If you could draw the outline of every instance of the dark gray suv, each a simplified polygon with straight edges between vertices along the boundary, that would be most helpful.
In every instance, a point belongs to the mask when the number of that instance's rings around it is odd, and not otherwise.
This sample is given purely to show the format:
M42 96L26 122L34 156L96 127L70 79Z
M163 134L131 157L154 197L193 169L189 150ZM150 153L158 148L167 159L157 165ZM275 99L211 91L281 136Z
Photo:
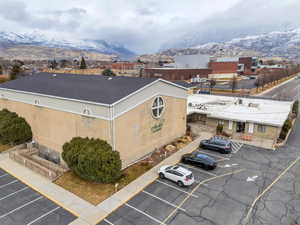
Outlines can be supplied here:
M201 141L200 146L202 148L217 151L224 154L228 154L231 153L232 149L232 146L231 141L228 140L220 137L213 137L213 138L206 140Z

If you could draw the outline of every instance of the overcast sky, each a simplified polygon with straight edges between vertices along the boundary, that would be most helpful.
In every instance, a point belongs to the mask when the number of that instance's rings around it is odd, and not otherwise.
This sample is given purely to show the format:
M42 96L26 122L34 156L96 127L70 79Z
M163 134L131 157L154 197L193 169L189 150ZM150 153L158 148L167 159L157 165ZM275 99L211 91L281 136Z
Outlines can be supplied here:
M203 42L210 41L216 41L223 33L225 39L237 35L242 35L254 29L254 33L289 27L294 27L299 25L300 0L183 0L85 0L53 0L49 1L39 0L0 0L0 31L29 32L37 31L49 35L72 39L77 38L100 39L121 43L130 49L139 53L156 51L163 45L180 41L182 35L188 38L195 33L195 37ZM222 34L218 33L222 29Z

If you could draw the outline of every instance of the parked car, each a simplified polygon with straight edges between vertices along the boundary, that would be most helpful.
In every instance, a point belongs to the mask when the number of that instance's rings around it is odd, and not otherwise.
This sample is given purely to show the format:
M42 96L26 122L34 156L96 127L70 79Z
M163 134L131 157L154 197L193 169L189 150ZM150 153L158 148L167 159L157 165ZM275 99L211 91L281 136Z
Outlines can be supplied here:
M206 140L201 141L200 146L202 148L217 151L224 154L228 154L231 153L232 149L232 146L231 141L228 140L228 139L217 137L213 137L213 138Z
M202 154L198 152L194 152L192 153L183 155L181 161L184 163L194 165L200 167L204 169L211 170L216 168L217 167L217 163L216 160L211 157L207 156L209 155Z
M177 166L176 165L174 166L167 165L161 167L158 172L161 179L165 179L165 178L175 182L176 183L181 187L185 186L189 186L191 185L195 182L194 177L191 171L183 167Z

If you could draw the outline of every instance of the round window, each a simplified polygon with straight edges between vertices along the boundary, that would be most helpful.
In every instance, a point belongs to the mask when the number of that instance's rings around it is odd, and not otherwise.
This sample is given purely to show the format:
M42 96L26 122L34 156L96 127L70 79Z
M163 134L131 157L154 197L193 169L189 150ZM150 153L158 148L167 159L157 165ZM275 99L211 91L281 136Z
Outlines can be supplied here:
M160 118L163 112L165 106L162 97L156 97L153 103L152 108L152 114L154 118Z

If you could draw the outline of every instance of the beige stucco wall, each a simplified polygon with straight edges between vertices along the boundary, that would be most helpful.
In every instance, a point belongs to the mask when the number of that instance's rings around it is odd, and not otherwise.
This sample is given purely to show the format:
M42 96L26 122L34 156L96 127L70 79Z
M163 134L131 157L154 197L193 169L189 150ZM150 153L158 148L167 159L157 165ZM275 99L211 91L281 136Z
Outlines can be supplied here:
M0 109L6 108L11 111L15 112L19 115L25 118L31 126L33 133L33 139L40 144L45 146L51 149L61 152L62 150L62 145L66 142L77 136L85 137L89 137L100 138L106 140L111 143L109 131L109 121L96 118L92 118L83 116L76 114L65 112L32 105L15 101L0 99Z
M120 152L124 167L158 148L185 134L186 126L186 99L172 97L162 96L165 102L165 109L160 119L153 119L151 109L154 97L116 118L114 122L115 144L115 149ZM100 138L106 140L113 146L112 135L110 127L112 123L108 120L101 119L82 116L77 114L65 112L15 101L10 100L0 99L0 109L5 108L18 114L26 119L31 126L33 133L33 139L40 144L61 153L63 144L76 136ZM150 128L159 123L164 120L161 131L153 133Z
M266 127L266 131L264 132L259 132L258 129L258 124L254 124L254 126L253 133L249 133L249 123L246 123L245 130L245 134L248 134L252 136L262 138L275 140L278 138L281 128L269 125L265 125ZM229 130L229 121L225 120L221 120L225 122L224 123L223 129L226 133L231 134L236 134L236 130L237 122L233 121L233 125L231 130ZM218 123L219 119L213 118L207 118L206 125L207 125L211 127L216 128L216 127Z
M164 96L162 96L165 102L165 109L161 118L159 119L153 119L152 114L151 107L155 97L154 97L121 116L116 119L115 124L116 144L116 148L120 153L124 163L123 166L136 160L164 145L185 134L186 128L186 108L187 106L186 99ZM163 123L161 130L153 133L150 129L161 122Z

